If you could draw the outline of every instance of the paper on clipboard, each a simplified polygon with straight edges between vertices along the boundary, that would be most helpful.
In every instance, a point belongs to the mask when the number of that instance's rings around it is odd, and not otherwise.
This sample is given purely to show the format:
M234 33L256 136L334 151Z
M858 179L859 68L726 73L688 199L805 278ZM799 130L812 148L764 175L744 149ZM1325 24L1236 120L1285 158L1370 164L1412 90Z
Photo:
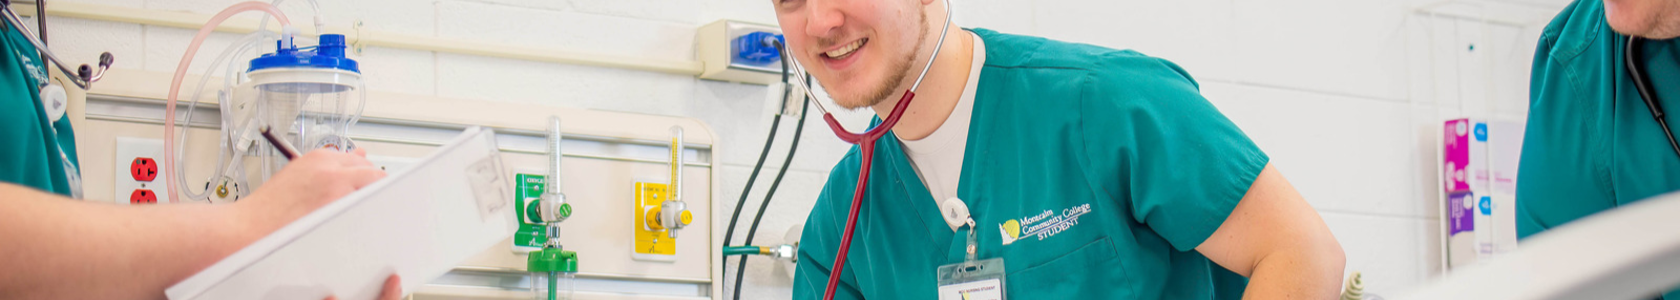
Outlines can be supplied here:
M402 173L393 174L302 217L166 290L169 299L254 299L275 300L294 299L317 300L330 296L348 300L376 298L385 279L391 274L400 275L404 291L412 291L442 275L459 263L510 236L512 227L507 217L512 184L506 176L492 130L472 127Z

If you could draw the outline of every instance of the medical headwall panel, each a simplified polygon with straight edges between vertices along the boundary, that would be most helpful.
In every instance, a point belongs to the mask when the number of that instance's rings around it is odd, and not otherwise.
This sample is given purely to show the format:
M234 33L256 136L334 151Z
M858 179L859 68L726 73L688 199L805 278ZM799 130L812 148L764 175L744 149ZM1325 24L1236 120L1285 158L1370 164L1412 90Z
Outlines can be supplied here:
M364 117L349 131L357 146L366 149L372 162L395 173L470 125L495 128L503 160L512 174L544 175L549 164L546 138L550 115L559 117L564 135L560 175L565 195L574 212L562 225L561 244L577 254L576 299L710 299L715 293L712 200L717 196L715 147L716 136L707 125L693 119L602 111L370 92ZM128 203L127 199L116 199L117 168L129 168L132 158L118 157L118 140L160 140L168 74L115 68L83 101L71 101L88 201ZM529 299L526 259L510 238L460 264L454 271L411 294L411 299ZM682 128L681 167L682 195L692 218L671 246L674 252L663 260L636 259L634 234L636 215L648 216L633 207L638 182L665 184L671 175L672 126ZM213 101L200 104L190 130L194 137L183 149L186 153L188 186L204 186L213 162L193 163L194 159L215 159L220 112ZM186 113L182 105L176 114Z

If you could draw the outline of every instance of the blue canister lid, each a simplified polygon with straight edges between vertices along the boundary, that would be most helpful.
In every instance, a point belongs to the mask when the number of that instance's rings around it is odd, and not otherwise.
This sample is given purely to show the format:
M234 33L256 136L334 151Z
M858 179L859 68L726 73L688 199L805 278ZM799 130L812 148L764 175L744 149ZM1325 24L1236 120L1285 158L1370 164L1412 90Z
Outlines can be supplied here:
M346 57L346 50L347 46L344 35L339 34L324 34L319 36L318 43L312 51L301 51L295 46L288 48L279 46L281 42L277 41L277 51L273 53L268 53L250 61L250 67L247 71L254 71L273 68L330 68L360 73L358 63L354 60Z

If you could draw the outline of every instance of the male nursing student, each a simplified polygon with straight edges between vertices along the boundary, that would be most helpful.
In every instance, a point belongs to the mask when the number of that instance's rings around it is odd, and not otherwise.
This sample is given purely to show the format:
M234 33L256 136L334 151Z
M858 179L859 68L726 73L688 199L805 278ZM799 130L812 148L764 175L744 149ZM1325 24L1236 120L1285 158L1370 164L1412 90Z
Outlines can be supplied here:
M1629 35L1645 40L1637 49L1644 54L1634 58L1643 70L1659 106L1671 114L1680 106L1680 38L1680 0L1578 0L1563 10L1544 30L1533 63L1530 110L1520 164L1517 192L1518 235L1524 238L1595 213L1680 189L1680 158L1634 85L1627 61ZM1671 131L1680 132L1680 118L1664 116ZM1680 293L1669 292L1666 299L1680 299Z
M19 31L0 23L0 115L0 205L0 299L163 299L164 290L297 218L383 177L384 173L368 162L360 151L354 154L316 150L289 164L245 200L229 205L189 204L127 206L85 202L68 198L81 190L75 139L69 120L60 109L50 116L39 97L39 90L49 80L34 48ZM384 283L382 300L401 297L399 280L393 275Z
M1007 297L1020 299L1335 299L1345 255L1319 216L1268 162L1268 157L1202 96L1191 76L1170 62L1132 52L954 26L902 120L879 142L851 248L836 293L835 299L938 299L937 267L965 261L968 233L977 232L976 259L1004 259ZM868 107L885 116L932 56L947 8L938 0L772 0L791 52L842 107ZM835 167L804 228L794 286L795 299L823 297L860 172L860 154L856 147ZM947 224L939 208L948 198L957 198L969 209L974 226Z

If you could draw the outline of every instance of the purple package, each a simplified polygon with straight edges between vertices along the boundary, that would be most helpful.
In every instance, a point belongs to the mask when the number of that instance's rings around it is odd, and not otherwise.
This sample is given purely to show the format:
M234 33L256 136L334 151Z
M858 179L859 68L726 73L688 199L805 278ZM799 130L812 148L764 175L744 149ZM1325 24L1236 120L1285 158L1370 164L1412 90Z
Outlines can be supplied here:
M1449 237L1461 233L1473 233L1475 229L1474 222L1475 210L1476 196L1472 193L1459 193L1448 196L1449 230Z

